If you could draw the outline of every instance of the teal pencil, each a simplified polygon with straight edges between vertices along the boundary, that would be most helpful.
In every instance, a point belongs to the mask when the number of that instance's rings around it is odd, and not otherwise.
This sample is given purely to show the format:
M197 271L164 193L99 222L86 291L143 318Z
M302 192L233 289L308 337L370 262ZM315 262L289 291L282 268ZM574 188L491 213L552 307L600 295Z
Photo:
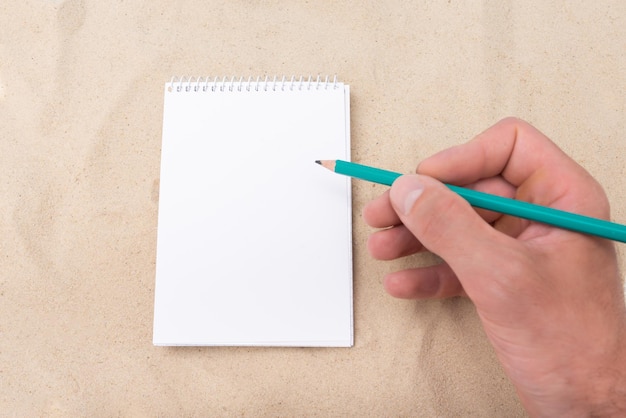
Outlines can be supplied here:
M503 197L452 185L445 185L469 202L472 206L538 222L569 230L622 242L626 242L626 225L619 224L600 219L590 217ZM402 174L354 163L338 160L318 160L317 163L334 172L363 180L390 186Z

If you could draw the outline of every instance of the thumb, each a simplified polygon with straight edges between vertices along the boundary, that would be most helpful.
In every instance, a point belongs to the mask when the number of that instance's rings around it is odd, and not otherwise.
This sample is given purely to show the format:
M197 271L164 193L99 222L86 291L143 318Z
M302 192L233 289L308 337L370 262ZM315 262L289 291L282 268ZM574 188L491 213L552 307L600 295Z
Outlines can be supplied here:
M467 201L450 190L442 183L430 177L422 175L404 175L395 181L390 191L390 200L401 221L417 238L425 248L441 257L450 266L457 276L466 276L462 273L475 273L470 275L476 278L476 273L484 272L492 267L492 262L508 237L495 230L477 214Z

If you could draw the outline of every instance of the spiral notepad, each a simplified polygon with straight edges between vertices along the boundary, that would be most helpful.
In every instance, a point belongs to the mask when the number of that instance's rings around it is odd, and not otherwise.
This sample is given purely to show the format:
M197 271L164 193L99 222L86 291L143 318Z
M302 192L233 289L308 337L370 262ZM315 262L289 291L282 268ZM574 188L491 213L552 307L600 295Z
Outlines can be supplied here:
M353 342L352 305L351 206L350 179L330 174L314 162L321 158L350 159L349 86L329 78L240 78L189 78L175 79L165 84L158 225L153 344L163 345L351 346Z

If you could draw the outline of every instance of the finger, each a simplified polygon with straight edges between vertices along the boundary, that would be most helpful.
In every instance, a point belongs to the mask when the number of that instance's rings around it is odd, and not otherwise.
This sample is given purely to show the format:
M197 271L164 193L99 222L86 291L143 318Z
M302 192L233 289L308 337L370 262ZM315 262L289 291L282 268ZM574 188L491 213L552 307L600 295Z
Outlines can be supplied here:
M423 250L423 247L414 235L403 225L399 225L394 227L372 233L368 239L367 246L370 253L375 259L384 260L390 260L410 255Z
M370 226L376 228L385 228L400 224L400 220L397 214L394 210L389 199L389 189L383 193L383 194L369 202L363 209L362 214L364 221ZM479 181L475 183L464 186L479 191L498 195L511 198L515 196L515 188L509 183L501 177L497 176ZM489 224L499 218L502 214L482 209L475 209Z
M363 209L362 214L363 218L368 225L375 228L384 228L400 224L399 218L397 214L394 210L389 200L389 189L383 193L383 194L369 202Z
M527 179L517 190L515 199L547 206L562 207L569 211L605 219L609 219L609 205L601 186L591 178L586 184L587 190L587 196L582 196L575 187L582 185L584 180L562 189L562 184L568 180L552 176L547 168L540 168ZM493 224L497 230L510 236L526 240L551 233L564 232L546 225L534 223L524 219L510 216L500 216ZM532 224L532 229L528 227Z
M466 184L475 182L480 179L501 175L514 186L518 186L539 168L549 166L554 170L559 170L564 164L569 168L576 164L565 154L547 137L526 122L513 118L507 118L497 123L467 143L445 150L423 161L418 167L418 173L435 177L441 181L456 184Z
M524 219L506 215L503 215L493 222L492 224L495 230L514 238L518 238L522 233L522 232L526 230L530 223L530 221Z
M513 198L516 193L516 188L509 183L500 176L497 176L477 181L479 182L466 185L465 187L473 190L509 198ZM502 214L484 209L474 208L474 209L487 223L493 223L502 217Z
M523 183L516 192L515 196L518 200L527 201L531 203L545 204L547 202L560 197L554 194L554 187L553 180L546 176L546 169L540 168ZM526 231L531 222L527 220L511 216L502 216L493 223L495 229L512 237L520 237L524 231ZM526 238L531 238L550 231L540 227L536 223L534 228Z
M443 258L446 262L459 277L466 277L473 281L470 285L462 284L470 297L473 297L472 292L479 293L484 277L488 277L494 267L493 262L499 260L498 255L504 247L518 249L520 243L496 231L477 214L466 201L436 180L426 176L406 175L395 180L390 192L390 200L404 225L414 234L424 247ZM490 257L488 262L484 257Z
M524 193L515 197L521 200L528 200L539 204L577 212L583 214L606 218L608 214L608 203L601 187L585 170L562 151L547 137L526 122L513 118L507 118L497 123L467 143L443 151L423 161L418 167L417 172L436 178L444 182L460 185L473 183L481 179L500 175L513 186L521 186L530 179L538 171L544 171L543 179L551 179L550 184L544 183L543 193L538 193L540 189L529 186Z
M443 298L466 295L463 288L457 277L446 263L433 266L404 270L388 274L385 278L383 284L386 291L391 295L398 298L411 299L428 299Z

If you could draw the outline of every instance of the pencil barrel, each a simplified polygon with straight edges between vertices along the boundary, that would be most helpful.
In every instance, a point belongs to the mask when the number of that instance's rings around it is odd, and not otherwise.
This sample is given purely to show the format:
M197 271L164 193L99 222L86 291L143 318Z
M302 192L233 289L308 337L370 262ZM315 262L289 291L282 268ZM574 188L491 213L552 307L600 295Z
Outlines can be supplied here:
M626 226L599 219L525 202L480 192L452 185L446 186L461 196L473 206L554 226L569 230L610 239L621 242L626 242Z
M530 203L485 193L457 186L446 184L448 188L468 201L472 206L534 221L573 231L626 243L626 226L603 220ZM346 161L336 160L335 172L356 178L389 186L402 174Z

